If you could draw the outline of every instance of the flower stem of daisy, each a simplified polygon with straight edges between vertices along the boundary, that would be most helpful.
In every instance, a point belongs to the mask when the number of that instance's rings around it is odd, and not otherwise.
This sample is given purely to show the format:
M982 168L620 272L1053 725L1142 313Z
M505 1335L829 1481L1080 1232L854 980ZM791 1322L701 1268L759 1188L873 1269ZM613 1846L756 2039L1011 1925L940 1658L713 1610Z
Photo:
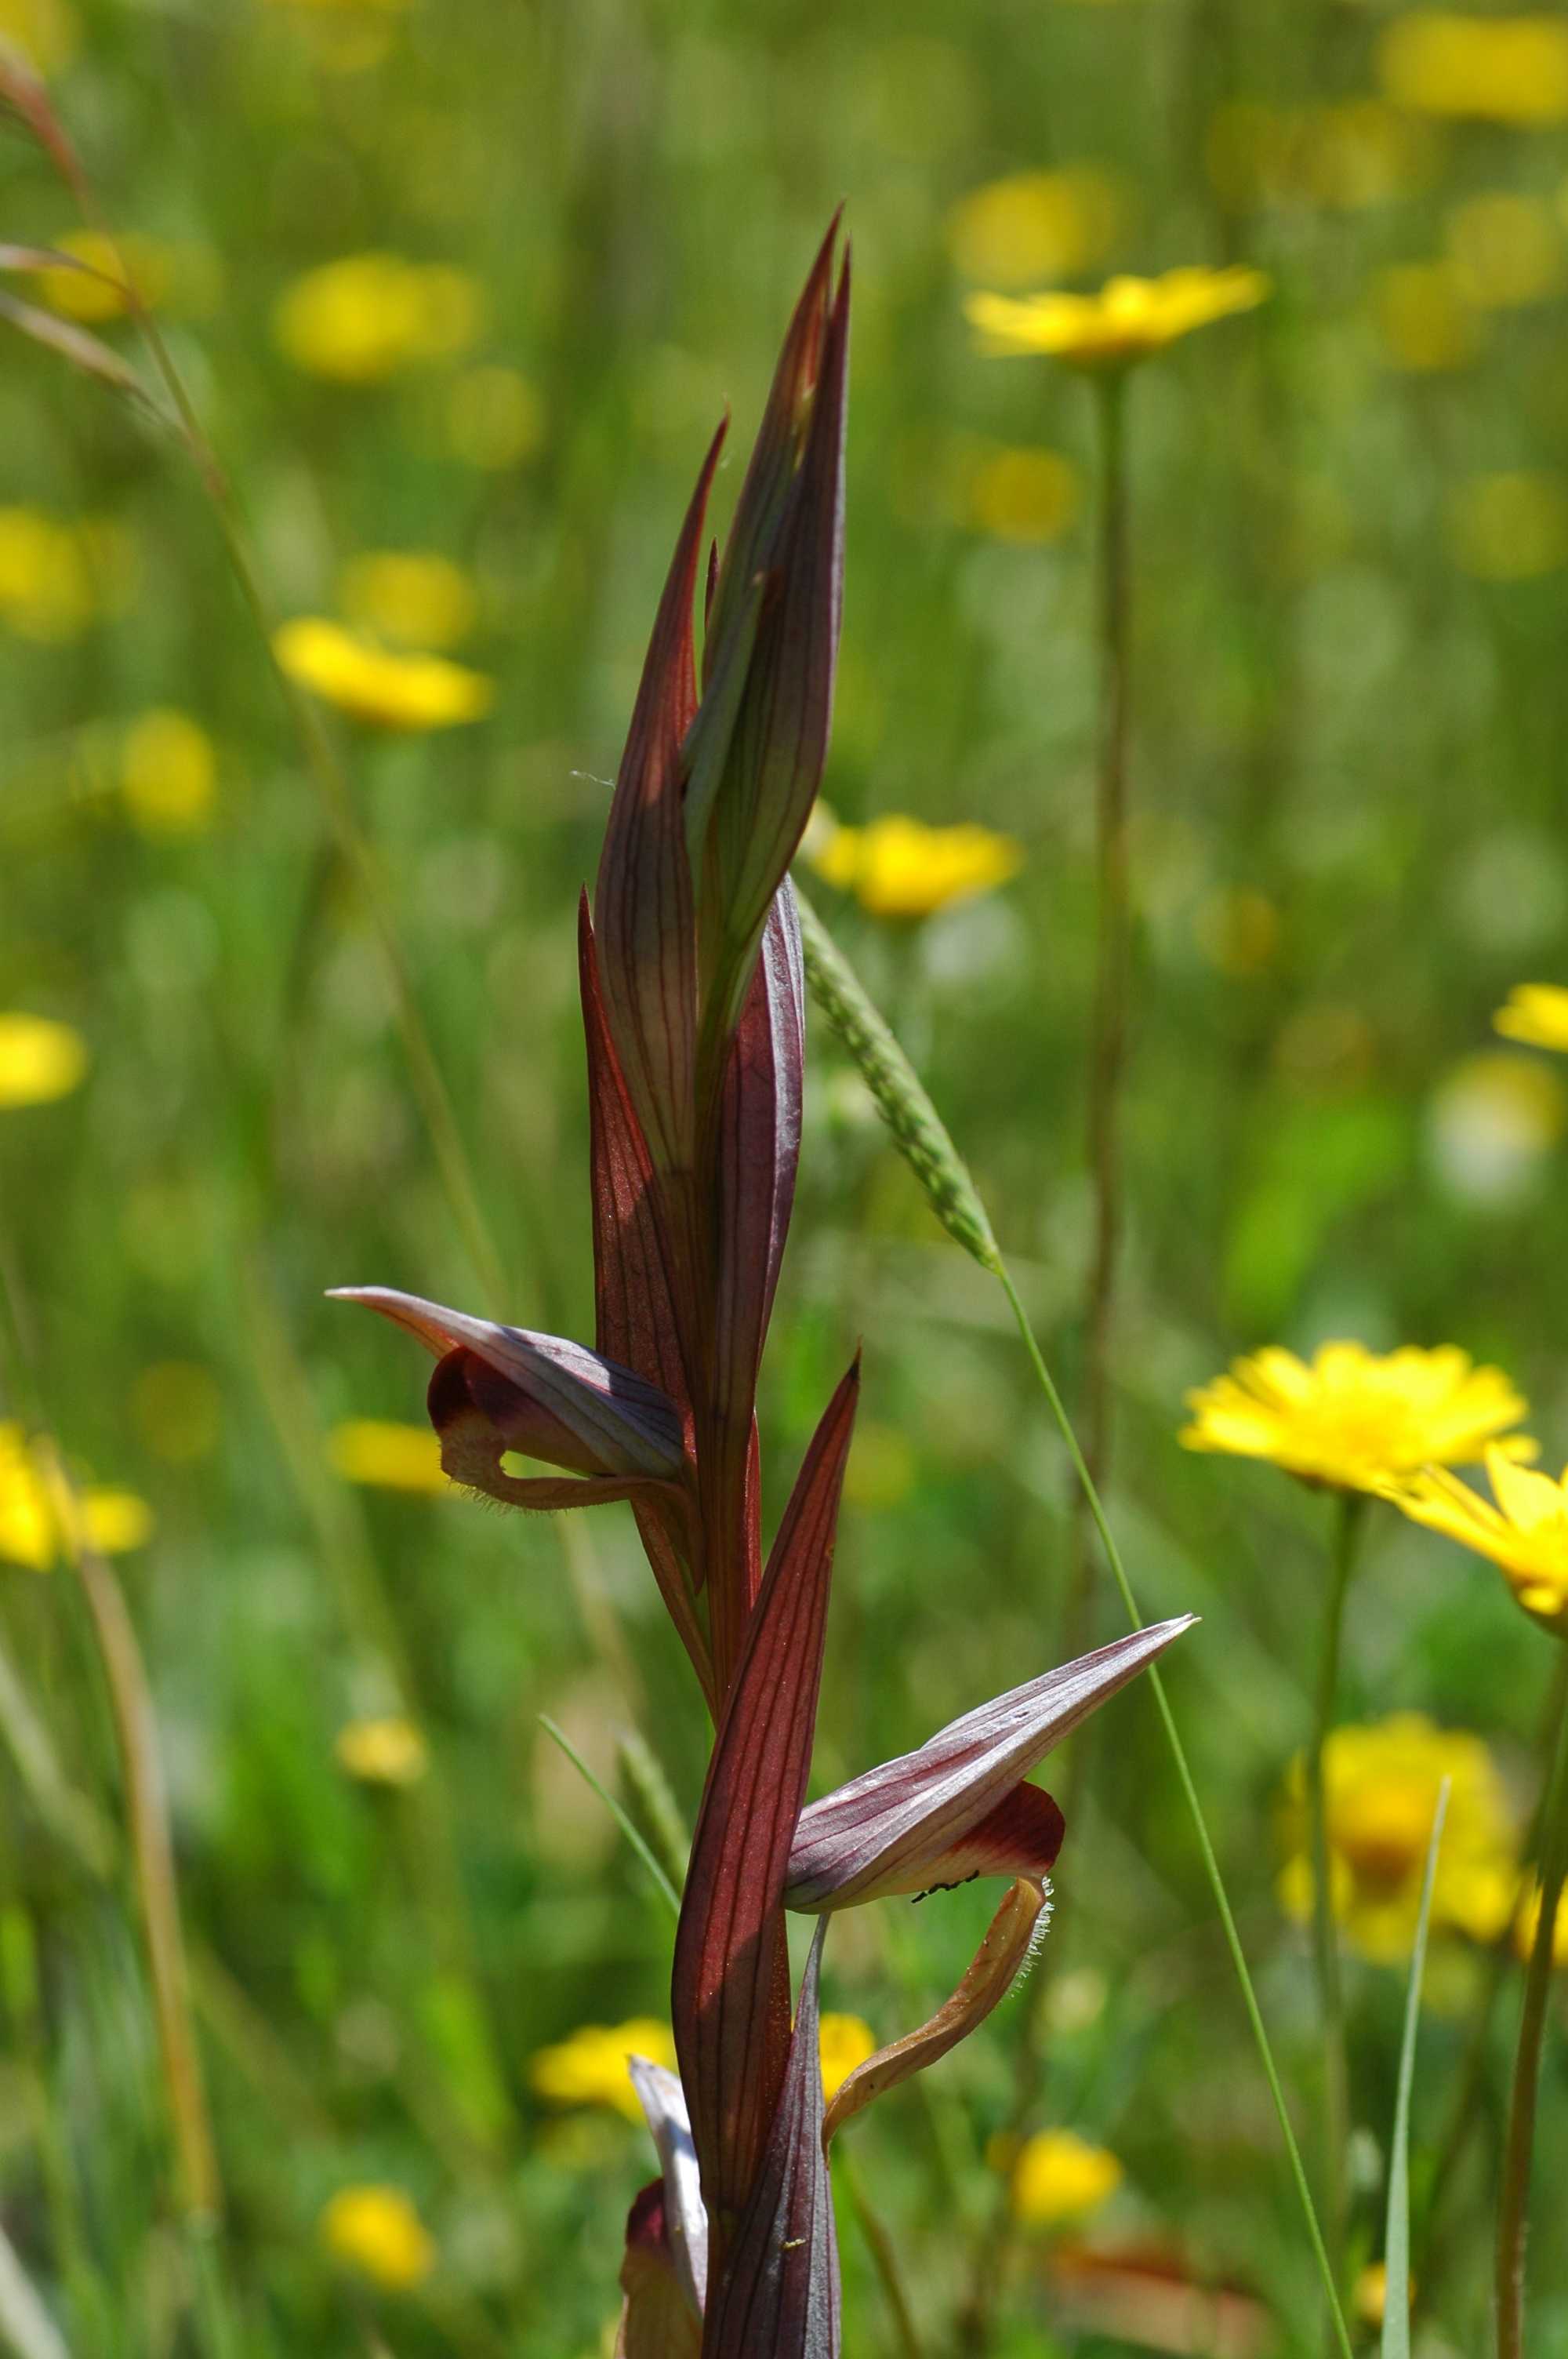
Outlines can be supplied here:
M1096 597L1100 663L1096 789L1097 947L1087 1141L1095 1203L1094 1245L1085 1304L1081 1395L1085 1460L1098 1489L1106 1484L1110 1438L1109 1368L1116 1269L1121 1226L1120 1113L1127 1041L1130 919L1127 797L1130 618L1130 614L1124 371L1105 372L1095 386L1099 443L1099 522ZM1069 1584L1064 1616L1062 1654L1071 1659L1082 1651L1093 1566L1085 1495L1075 1490Z
M1566 1702L1558 1723L1554 1761L1542 1824L1540 1880L1541 1902L1528 1968L1511 2091L1499 2209L1497 2267L1498 2345L1499 2359L1521 2359L1526 2239L1539 2074L1554 1952L1555 1925L1568 1868L1568 1706Z
M1327 1598L1305 1778L1314 1892L1313 1926L1322 2046L1322 2128L1328 2238L1336 2280L1342 2283L1347 2205L1346 2170L1349 2108L1342 1980L1334 1911L1325 1776L1325 1750L1335 1719L1345 1606L1363 1523L1364 1496L1345 1491L1337 1498Z
M1352 2349L1336 2277L1320 2224L1282 2084L1217 1858L1184 1744L1158 1667L1151 1666L1145 1676L1153 1696L1178 1779L1192 1819L1196 1843L1240 1990L1244 2007L1276 2113L1292 2179L1297 2193L1331 2318L1335 2343L1343 2359L1352 2359ZM1007 1297L1026 1351L1066 1450L1125 1609L1133 1626L1140 1626L1142 1617L1097 1487L1015 1284L1000 1256L990 1264Z

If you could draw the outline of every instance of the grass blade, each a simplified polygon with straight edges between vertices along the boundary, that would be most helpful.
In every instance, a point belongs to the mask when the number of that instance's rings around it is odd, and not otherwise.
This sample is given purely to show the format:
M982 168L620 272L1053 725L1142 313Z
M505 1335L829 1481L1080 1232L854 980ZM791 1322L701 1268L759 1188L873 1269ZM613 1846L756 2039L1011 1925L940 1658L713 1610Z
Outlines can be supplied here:
M540 1724L605 1805L646 1870L675 1919L679 1919L680 1899L665 1871L618 1799L608 1790L551 1717L540 1714Z
M1446 1777L1440 1787L1431 1833L1411 1968L1397 2085L1396 2107L1390 2158L1385 2245L1385 2289L1380 2359L1409 2359L1411 2292L1410 2274L1409 2125L1422 1979L1434 1877L1451 1784Z

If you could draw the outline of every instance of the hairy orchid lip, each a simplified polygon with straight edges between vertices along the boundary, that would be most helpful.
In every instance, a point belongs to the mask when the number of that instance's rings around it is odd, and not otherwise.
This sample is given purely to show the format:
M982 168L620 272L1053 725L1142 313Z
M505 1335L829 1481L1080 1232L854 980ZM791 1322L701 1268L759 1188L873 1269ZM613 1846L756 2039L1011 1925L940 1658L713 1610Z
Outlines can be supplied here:
M1060 1741L1191 1626L1197 1617L1184 1616L1148 1626L992 1700L952 1723L917 1750L875 1767L806 1809L797 1824L784 1894L785 1906L810 1914L903 1892L919 1892L979 1874L1043 1875L1054 1859L1062 1831L1061 1816L1050 1797L1022 1782L1027 1773Z
M460 1353L466 1397L503 1437L502 1449L515 1448L587 1474L614 1478L676 1479L685 1470L684 1435L679 1411L667 1396L635 1373L570 1341L481 1320L395 1289L373 1287L332 1288L332 1297L371 1308L413 1333L443 1363ZM449 1376L438 1388L438 1403L450 1413L459 1403Z

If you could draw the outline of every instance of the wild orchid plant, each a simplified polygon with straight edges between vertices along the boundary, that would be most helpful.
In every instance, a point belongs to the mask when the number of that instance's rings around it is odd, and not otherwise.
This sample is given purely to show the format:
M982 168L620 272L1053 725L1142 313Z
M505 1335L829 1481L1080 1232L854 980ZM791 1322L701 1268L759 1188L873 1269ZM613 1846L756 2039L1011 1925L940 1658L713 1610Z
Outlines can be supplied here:
M835 271L837 223L819 252L789 328L723 557L708 554L700 677L692 623L707 502L724 433L709 448L665 586L610 813L591 914L584 896L579 941L590 1110L597 1348L499 1324L377 1287L342 1290L407 1328L438 1356L427 1401L449 1475L502 1502L550 1510L625 1499L717 1731L676 1933L672 2006L679 2077L645 2062L634 2069L662 2169L631 2209L620 2346L627 2359L713 2359L838 2353L840 2305L826 2147L840 2122L965 2037L1013 1984L1043 1920L1064 1821L1053 1799L1025 1778L1047 1751L1188 1626L1184 1618L1150 1626L971 1711L915 1750L806 1807L839 1498L860 1379L853 1364L826 1408L763 1567L754 1394L795 1187L806 1024L800 928L787 871L816 794L827 744L840 609L849 259ZM859 2067L825 2113L816 2040L817 1979L827 1915L841 1907L982 1875L1014 1879L962 1984L931 2021ZM819 1918L793 2022L784 1909ZM562 1472L518 1478L503 1463L514 1451Z

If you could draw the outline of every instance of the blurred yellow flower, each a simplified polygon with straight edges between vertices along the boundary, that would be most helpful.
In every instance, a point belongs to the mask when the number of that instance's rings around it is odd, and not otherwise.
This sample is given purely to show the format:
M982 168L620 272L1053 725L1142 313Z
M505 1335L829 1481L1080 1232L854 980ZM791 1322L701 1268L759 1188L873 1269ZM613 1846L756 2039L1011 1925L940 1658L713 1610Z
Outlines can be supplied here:
M136 827L151 837L178 836L200 832L210 821L216 797L217 766L214 745L203 728L190 715L173 708L154 708L138 718L125 732L121 749L121 785L127 810Z
M1055 171L1036 170L1015 173L983 185L960 198L948 212L945 234L958 273L971 281L1019 290L1040 280L1078 275L1103 259L1114 240L1126 207L1119 184L1096 167L1076 167Z
M470 577L449 559L433 552L375 551L355 558L343 567L339 581L339 603L352 624L403 647L444 650L459 643L473 627L479 602Z
M320 2215L319 2231L324 2246L333 2258L350 2266L388 2291L410 2291L423 2283L435 2267L438 2251L408 2195L394 2186L371 2183L347 2186L332 2195Z
M51 1456L30 1446L20 1426L5 1422L0 1425L0 1559L38 1572L49 1571L64 1551L73 1496L80 1512L79 1536L85 1543L106 1554L128 1552L145 1544L152 1529L152 1513L145 1502L128 1491L92 1486L70 1493L60 1480Z
M1002 446L983 450L964 471L958 499L960 521L1004 541L1032 545L1057 540L1071 526L1079 509L1079 480L1070 462L1055 451L1037 446Z
M1484 580L1501 582L1530 580L1560 570L1568 560L1568 491L1560 476L1520 471L1476 476L1457 489L1449 506L1449 534L1456 560L1465 571Z
M487 677L438 656L391 652L373 646L326 617L301 616L282 625L275 635L274 648L282 669L308 690L368 725L395 732L421 732L463 724L483 717L493 703L493 684Z
M1142 359L1207 323L1260 304L1271 289L1264 273L1238 266L1218 270L1195 267L1173 270L1155 279L1115 277L1096 295L1047 292L1018 300L989 293L972 295L965 304L966 316L980 334L982 350L993 355L1051 354L1089 369L1123 367Z
M1411 1519L1447 1536L1501 1568L1519 1605L1558 1636L1568 1636L1568 1474L1561 1481L1513 1462L1503 1451L1493 1447L1486 1452L1486 1465L1496 1505L1441 1467L1430 1467L1385 1486L1385 1493Z
M341 1728L333 1746L340 1766L351 1776L362 1782L405 1788L418 1782L427 1769L427 1748L420 1730L405 1716L388 1715L353 1720Z
M131 1408L142 1440L151 1451L171 1464L190 1464L210 1454L220 1440L222 1402L219 1386L209 1370L199 1364L173 1361L152 1364L139 1373L132 1386Z
M1023 863L1023 848L1012 838L973 824L936 828L903 815L888 815L861 828L835 826L806 854L817 873L838 889L851 891L871 915L909 920L926 917L954 903L995 888L1015 875Z
M1568 987L1541 984L1526 984L1514 986L1505 1006L1496 1012L1493 1020L1496 1030L1508 1038L1537 1048L1568 1051Z
M1502 1779L1484 1740L1467 1732L1443 1730L1423 1714L1406 1712L1368 1725L1342 1726L1330 1732L1325 1748L1324 1771L1333 1911L1354 1947L1375 1962L1403 1962L1413 1941L1433 1814L1443 1778L1451 1779L1451 1794L1433 1888L1431 1925L1480 1941L1493 1941L1511 1920L1518 1886L1516 1835ZM1279 1883L1281 1905L1300 1923L1311 1919L1314 1885L1304 1804L1304 1767L1298 1755L1286 1777L1285 1822L1288 1857Z
M387 1420L356 1419L337 1424L329 1437L329 1455L334 1469L345 1479L361 1484L413 1492L441 1493L450 1486L440 1464L438 1440L431 1428Z
M529 2066L529 2081L535 2093L551 2104L565 2105L607 2105L637 2122L643 2117L627 2070L628 2059L635 2054L670 2070L676 2069L674 2040L667 2025L655 2018L633 2018L614 2027L584 2025L561 2043L536 2051Z
M83 268L57 267L38 273L40 297L54 310L82 322L100 323L122 317L130 307L124 277L128 272L145 305L156 309L168 289L172 266L168 250L157 241L135 234L124 234L115 240L92 230L71 230L50 241L57 251L73 257Z
M1081 2221L1102 2205L1119 2189L1125 2173L1116 2156L1066 2130L1049 2130L1027 2139L1014 2163L1011 2187L1011 2208L1018 2220L1027 2226L1048 2227Z
M1445 262L1393 266L1379 273L1373 284L1373 311L1389 357L1394 365L1411 372L1434 372L1464 365L1475 356L1480 342L1478 321L1461 292L1454 268Z
M1389 201L1419 184L1430 173L1432 136L1425 127L1377 99L1361 98L1314 107L1280 108L1254 101L1231 102L1218 110L1206 136L1206 161L1217 193L1231 207L1291 203L1354 211Z
M13 42L28 63L45 77L58 73L70 64L79 50L81 27L68 0L0 0L0 35Z
M1568 1125L1568 1096L1555 1073L1538 1062L1506 1051L1489 1050L1464 1059L1442 1077L1433 1093L1428 1120L1428 1145L1433 1163L1447 1189L1460 1200L1502 1209L1525 1200L1538 1181L1543 1160Z
M518 371L495 364L466 370L454 380L447 399L447 431L452 451L463 462L485 471L498 472L514 466L537 452L545 440L546 414L542 397L533 384Z
M103 600L94 571L101 557L124 563L124 547L86 523L63 523L37 509L16 506L0 508L0 618L22 636L39 643L57 644L77 636L87 628Z
M1527 1407L1499 1369L1476 1365L1457 1347L1405 1348L1376 1356L1356 1342L1329 1342L1320 1347L1310 1364L1279 1346L1234 1362L1230 1372L1186 1396L1194 1420L1178 1437L1187 1449L1261 1458L1306 1481L1346 1490L1375 1492L1390 1478L1433 1463L1476 1461L1490 1441L1523 1419ZM1533 1445L1516 1439L1509 1450L1533 1451Z
M1385 30L1379 49L1384 87L1396 103L1415 111L1444 116L1467 116L1524 125L1568 120L1568 24L1545 14L1508 17L1417 10L1400 16Z
M88 1060L86 1045L79 1033L62 1023L20 1012L0 1013L0 1109L51 1103L75 1091L86 1073Z
M1520 1903L1514 1925L1514 1941L1516 1951L1521 1960L1528 1961L1539 1931L1542 1900L1539 1880L1532 1875ZM1568 1894L1559 1904L1552 1928L1552 1955L1554 1968L1568 1966Z
M824 2097L831 2101L849 2075L875 2052L878 2044L869 2026L856 2016L826 2011L819 2018L819 2043Z
M284 355L303 371L346 384L370 384L386 380L412 365L452 356L470 347L482 329L482 291L469 275L447 266L414 263L392 253L370 252L346 256L309 271L285 290L275 310L275 333Z
M1561 291L1565 278L1563 239L1550 207L1540 199L1509 191L1491 191L1472 196L1454 207L1448 216L1446 244L1456 286L1463 299L1479 309L1519 308L1549 298Z

